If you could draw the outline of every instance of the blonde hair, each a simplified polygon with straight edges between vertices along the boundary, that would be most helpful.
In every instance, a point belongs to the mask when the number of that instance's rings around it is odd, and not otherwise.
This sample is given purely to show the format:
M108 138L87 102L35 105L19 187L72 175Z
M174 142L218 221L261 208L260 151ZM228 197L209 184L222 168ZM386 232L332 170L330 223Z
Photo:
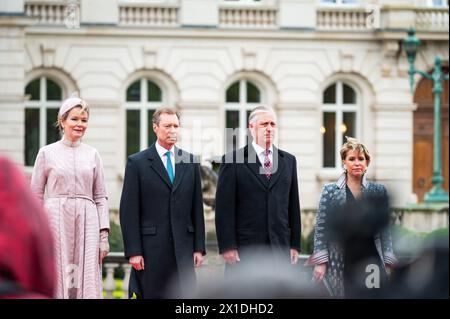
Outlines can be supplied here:
M62 124L63 121L67 120L69 114L72 109L79 107L81 108L79 112L80 115L86 113L89 117L89 106L83 100L81 103L71 108L62 115L57 117L57 120L54 125L59 129L60 133L63 133L63 129Z
M371 158L370 154L367 148L364 144L360 142L356 139L351 137L345 136L346 137L346 141L342 146L340 150L340 152L341 160L344 161L347 155L348 151L353 150L358 152L364 154L365 157L367 162L367 166L369 165Z

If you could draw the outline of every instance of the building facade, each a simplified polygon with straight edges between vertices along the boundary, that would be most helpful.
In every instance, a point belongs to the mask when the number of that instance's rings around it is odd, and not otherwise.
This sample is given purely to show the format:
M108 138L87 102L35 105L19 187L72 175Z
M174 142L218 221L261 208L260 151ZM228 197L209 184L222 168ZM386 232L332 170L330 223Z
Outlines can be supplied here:
M401 44L408 27L415 27L422 42L416 62L417 69L432 71L435 56L439 55L448 67L449 45L448 5L446 1L410 0L395 1L237 0L166 0L156 1L87 0L71 1L49 0L13 0L0 2L0 152L10 157L30 173L39 148L60 138L53 125L60 102L76 93L91 106L89 126L84 141L98 149L104 162L111 209L118 209L125 165L127 155L148 147L154 140L151 125L152 111L159 106L174 106L181 112L182 134L181 147L201 156L203 163L212 162L233 146L225 128L235 129L235 146L244 145L248 112L252 107L262 104L272 107L277 114L279 125L277 146L297 156L301 207L316 208L322 184L336 180L341 171L338 151L345 135L356 137L366 143L374 158L368 171L369 178L386 185L393 195L393 205L402 206L422 199L415 181L417 166L432 160L433 154L416 147L415 113L420 105L420 96L411 94L408 79L408 63ZM446 101L446 136L448 145L448 92ZM423 159L416 164L416 152L421 152ZM423 83L416 78L415 93ZM444 175L448 192L448 169ZM443 156L448 159L448 146Z

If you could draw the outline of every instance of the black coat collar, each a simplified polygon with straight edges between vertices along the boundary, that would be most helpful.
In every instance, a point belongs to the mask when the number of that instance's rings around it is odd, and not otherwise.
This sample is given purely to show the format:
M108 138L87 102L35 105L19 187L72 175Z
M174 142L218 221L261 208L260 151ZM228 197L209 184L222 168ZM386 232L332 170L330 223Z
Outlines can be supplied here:
M258 179L263 187L271 189L272 187L276 185L286 166L284 162L284 153L274 146L273 149L273 155L272 172L270 180L266 176L262 166L254 149L253 146L246 145L243 150L244 154L244 162L246 165L253 173Z
M188 164L190 164L193 158L190 154L177 147L174 148L175 158L175 176L173 184L171 183L166 169L156 149L155 143L148 148L147 156L150 161L150 165L152 169L156 172L169 188L174 192L180 184L182 180L186 170Z

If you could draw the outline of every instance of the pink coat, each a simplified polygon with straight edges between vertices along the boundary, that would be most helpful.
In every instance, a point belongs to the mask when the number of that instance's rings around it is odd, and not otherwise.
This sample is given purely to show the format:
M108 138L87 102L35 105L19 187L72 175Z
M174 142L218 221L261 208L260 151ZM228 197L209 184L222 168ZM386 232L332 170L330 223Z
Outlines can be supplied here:
M62 140L41 148L36 159L31 181L31 188L44 205L48 214L52 231L55 241L55 255L57 270L57 285L55 294L56 298L102 298L101 265L99 259L99 235L100 229L109 228L109 215L102 163L100 156L94 148L79 142L73 143L66 140Z

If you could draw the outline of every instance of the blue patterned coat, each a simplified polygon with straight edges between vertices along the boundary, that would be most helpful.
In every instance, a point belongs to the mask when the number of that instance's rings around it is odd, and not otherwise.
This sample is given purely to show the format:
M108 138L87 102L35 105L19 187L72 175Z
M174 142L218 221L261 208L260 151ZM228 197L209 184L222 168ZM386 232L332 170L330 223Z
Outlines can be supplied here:
M316 222L314 236L314 251L306 263L309 265L318 265L327 262L327 271L324 280L325 285L332 296L340 298L344 297L344 284L343 280L344 274L344 250L341 244L337 242L331 242L327 240L327 230L325 224L326 215L330 208L345 204L346 200L346 174L342 174L338 181L324 186L321 194L318 211L316 217ZM382 265L390 264L394 265L397 261L393 253L391 236L389 226L374 237L375 245ZM386 195L386 190L383 185L367 181L364 175L362 183L362 191L363 197L370 194L379 195Z

